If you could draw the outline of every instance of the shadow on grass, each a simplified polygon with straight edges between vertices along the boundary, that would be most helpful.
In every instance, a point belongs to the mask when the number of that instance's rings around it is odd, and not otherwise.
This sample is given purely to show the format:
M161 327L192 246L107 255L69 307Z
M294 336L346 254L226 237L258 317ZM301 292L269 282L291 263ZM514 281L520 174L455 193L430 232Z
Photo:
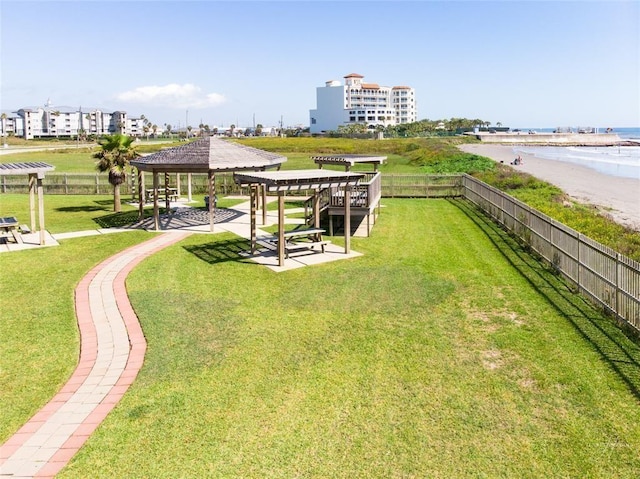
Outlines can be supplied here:
M106 199L104 200L94 200L94 204L95 203L99 205L110 207L113 209L114 201L113 199ZM122 202L121 203L125 201L124 199L120 201Z
M69 207L63 207L55 208L56 211L65 212L84 212L105 211L109 209L99 206L71 206Z
M248 240L239 238L223 241L219 241L201 245L194 245L184 246L185 250L195 255L197 258L210 264L215 264L232 261L237 262L247 262L251 261L242 255L250 250L250 245Z
M522 245L506 231L481 212L471 202L455 199L449 200L467 215L472 221L478 225L512 265L526 278L530 284L552 304L594 348L628 386L637 399L640 399L640 344L629 337L616 325L614 321L596 308L583 297L572 292L567 283L524 249Z
M138 210L133 210L119 213L113 213L92 219L102 228L120 228L129 227L134 224L139 222L138 217ZM144 216L149 218L152 214L145 210Z

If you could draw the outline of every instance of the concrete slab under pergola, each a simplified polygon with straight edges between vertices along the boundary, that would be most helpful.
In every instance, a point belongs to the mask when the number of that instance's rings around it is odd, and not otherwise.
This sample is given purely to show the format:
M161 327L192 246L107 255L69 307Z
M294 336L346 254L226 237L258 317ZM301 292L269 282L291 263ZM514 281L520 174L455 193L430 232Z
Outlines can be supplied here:
M143 171L153 173L153 211L155 229L160 230L158 195L159 185L158 174L164 173L164 182L166 206L169 210L169 197L168 193L170 173L206 173L208 177L209 209L209 217L210 231L213 231L215 216L215 174L219 172L260 171L278 167L287 160L284 156L236 143L213 137L206 137L190 143L176 147L166 149L131 161L131 165L138 169L138 178L139 216L142 220L144 204L144 190ZM263 215L266 216L266 211L263 194Z
M279 266L284 266L285 255L284 202L286 192L314 190L313 204L315 227L319 227L319 205L320 199L319 192L328 188L340 188L344 189L345 247L345 254L350 254L350 188L357 185L364 176L363 174L319 169L306 170L271 171L248 173L233 173L236 183L250 186L250 203L251 253L255 254L257 245L256 216L259 192L261 188L265 191L278 194L278 260Z
M30 227L31 231L39 231L39 239L40 245L45 245L45 227L44 204L44 196L43 181L46 172L54 171L55 167L49 164L42 162L21 162L17 163L10 163L0 164L0 176L18 175L27 174L29 179ZM38 226L36 226L36 197L37 195L38 215Z

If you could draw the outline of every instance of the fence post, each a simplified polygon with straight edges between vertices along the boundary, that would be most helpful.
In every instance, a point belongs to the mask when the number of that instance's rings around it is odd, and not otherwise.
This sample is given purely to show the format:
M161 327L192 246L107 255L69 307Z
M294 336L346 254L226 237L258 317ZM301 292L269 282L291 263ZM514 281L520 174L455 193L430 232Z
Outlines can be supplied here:
M97 172L95 175L96 194L98 195L100 194L99 187L99 175Z
M581 277L581 266L582 266L580 254L581 248L581 235L578 231L577 236L577 249L578 247L577 256L578 267L577 276L578 290L582 292Z
M615 310L616 318L619 322L622 319L620 314L619 301L621 293L620 282L620 253L616 252L615 275Z

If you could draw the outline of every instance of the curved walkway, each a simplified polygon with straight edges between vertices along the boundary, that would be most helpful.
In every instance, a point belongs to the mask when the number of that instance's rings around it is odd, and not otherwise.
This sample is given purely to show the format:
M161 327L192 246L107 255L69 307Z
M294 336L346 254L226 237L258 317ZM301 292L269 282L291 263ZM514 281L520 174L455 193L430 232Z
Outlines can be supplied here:
M106 260L94 268L82 279L75 292L75 304L81 339L81 350L78 366L64 387L36 414L0 448L0 477L24 478L37 477L52 477L65 466L119 401L134 380L143 363L146 344L140 325L128 299L125 287L125 280L130 271L146 257L185 238L189 233L173 233L160 234L148 241L130 248Z

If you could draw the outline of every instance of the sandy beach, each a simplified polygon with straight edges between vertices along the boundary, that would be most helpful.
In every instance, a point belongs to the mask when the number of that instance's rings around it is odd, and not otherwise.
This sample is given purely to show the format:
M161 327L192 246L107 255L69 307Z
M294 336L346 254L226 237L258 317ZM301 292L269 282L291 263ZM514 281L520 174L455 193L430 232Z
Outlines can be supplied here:
M560 188L574 200L599 207L606 214L619 223L640 231L640 179L628 178L606 175L587 167L565 162L543 159L531 155L519 154L524 162L520 165L510 165L515 169L525 172L550 183ZM499 162L510 164L517 155L512 146L480 144L469 144L458 146L463 151L487 157Z

